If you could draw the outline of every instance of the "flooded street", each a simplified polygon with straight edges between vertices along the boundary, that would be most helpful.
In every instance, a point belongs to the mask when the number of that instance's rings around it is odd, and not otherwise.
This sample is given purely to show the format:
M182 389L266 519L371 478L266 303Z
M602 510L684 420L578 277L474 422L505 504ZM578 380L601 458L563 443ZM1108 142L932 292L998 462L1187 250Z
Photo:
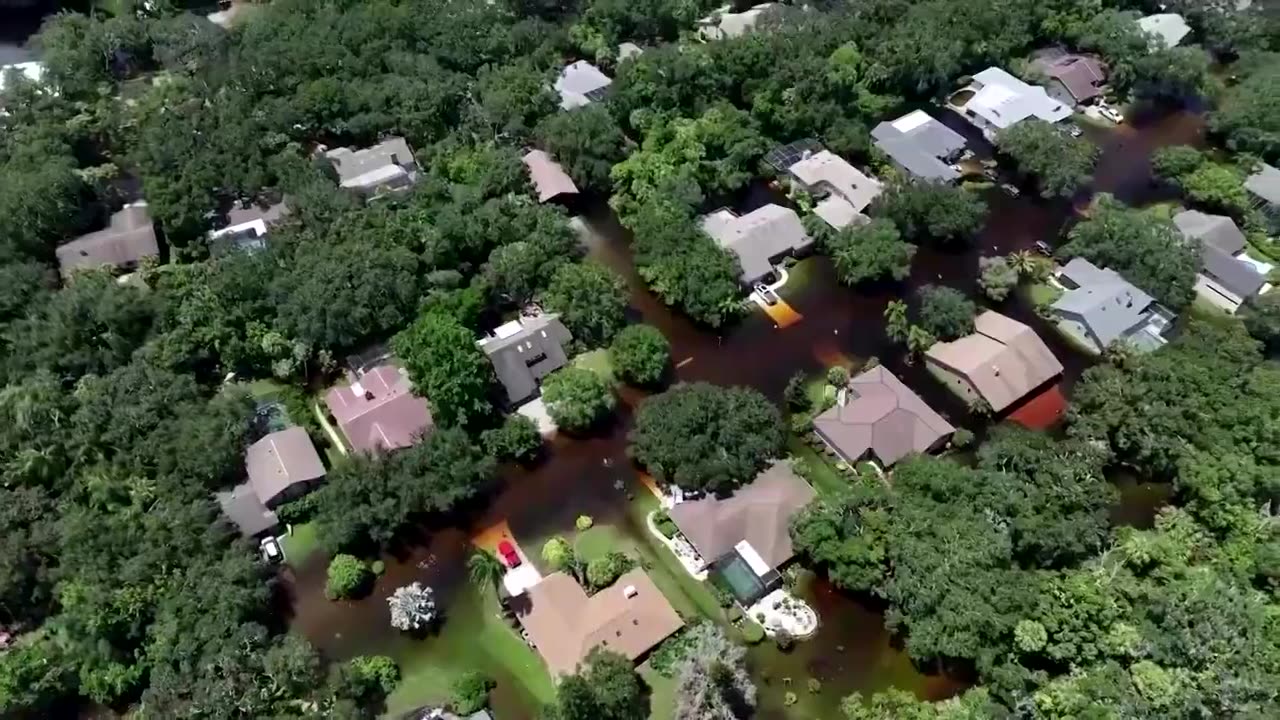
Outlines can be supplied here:
M927 283L947 284L975 296L978 258L1032 248L1039 239L1055 245L1064 226L1088 201L1045 201L1027 193L1015 199L994 188L983 191L991 204L987 225L971 247L950 252L920 247L908 281L863 292L839 286L827 259L815 256L798 263L780 294L803 318L782 330L756 308L723 333L696 326L664 306L646 290L631 261L628 235L602 201L582 214L590 256L618 271L629 282L635 319L658 327L670 341L679 380L753 386L778 403L789 378L797 372L811 373L840 360L862 361L875 356L949 420L981 435L987 421L970 416L963 404L884 336L882 314L887 303ZM627 494L642 491L626 455L626 435L639 393L625 391L615 424L598 436L587 440L555 439L544 463L532 469L506 469L502 491L476 516L470 529L440 529L424 545L406 548L402 556L388 559L387 570L371 597L355 602L333 603L323 598L324 566L322 557L287 577L293 626L332 659L370 652L415 653L407 644L426 646L444 641L448 621L441 637L419 641L402 638L387 625L385 598L395 587L417 580L433 586L446 617L475 593L467 590L464 567L469 531L506 519L518 542L572 530L574 518L585 513L630 533L643 532L627 517ZM840 698L852 691L873 692L893 685L935 700L962 690L964 682L918 670L884 629L881 609L839 592L816 579L804 591L823 620L818 635L785 655L767 643L751 650L752 669L760 689L761 718L836 717ZM1086 130L1102 150L1094 187L1135 205L1162 199L1150 178L1149 155L1158 146L1201 143L1204 121L1192 113L1136 119L1137 127ZM1092 361L1069 348L1018 294L993 307L1034 327L1066 368L1061 386L1065 394ZM1146 523L1162 497L1157 489L1135 485L1123 493L1126 505L1115 513L1116 522ZM535 708L499 678L494 707L500 720L533 717ZM746 210L770 200L771 194L761 185L742 194L738 209ZM801 696L800 705L785 713L780 699L788 688ZM810 677L822 681L822 692L810 696L804 687ZM973 135L957 116L946 122Z

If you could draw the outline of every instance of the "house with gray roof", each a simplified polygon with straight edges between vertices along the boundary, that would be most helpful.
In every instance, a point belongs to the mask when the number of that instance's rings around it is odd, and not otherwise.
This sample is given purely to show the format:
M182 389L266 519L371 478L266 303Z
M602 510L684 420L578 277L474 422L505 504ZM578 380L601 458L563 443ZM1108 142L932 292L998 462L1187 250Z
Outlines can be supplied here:
M780 3L766 2L749 8L741 12L732 12L732 5L725 5L697 22L699 38L705 42L741 37L753 31L761 19L770 11L780 7Z
M217 254L223 254L229 251L238 250L252 252L266 248L266 237L270 228L283 220L290 213L287 203L282 199L277 202L260 202L249 200L236 202L225 214L225 221L221 228L211 231L208 236L211 251Z
M1171 13L1159 13L1140 18L1136 21L1140 29L1150 38L1150 49L1152 53L1158 50L1176 47L1192 30L1181 14Z
M814 207L814 213L834 229L841 229L854 223L866 221L865 210L884 188L879 181L863 173L841 157L823 148L817 152L804 155L787 170L794 185L821 199Z
M964 149L966 142L962 136L922 110L917 110L891 121L882 122L871 131L875 146L885 153L899 169L914 177L930 181L951 182L960 177L960 172L951 165L954 160Z
M1266 272L1273 266L1252 259L1245 252L1247 243L1244 234L1230 217L1189 210L1176 214L1173 219L1183 236L1200 240L1202 264L1195 287L1199 297L1228 312L1235 313L1247 299L1270 289L1266 282Z
M612 80L595 66L583 59L564 67L554 84L554 88L561 95L560 107L565 110L581 107L604 98Z
M106 228L85 234L56 248L55 253L63 274L69 275L76 270L107 266L114 268L128 270L135 268L143 258L159 256L159 248L156 233L145 201L128 205L112 215Z
M744 285L754 284L772 273L775 265L784 257L797 254L810 248L813 243L795 210L774 204L769 204L741 216L727 209L722 209L703 217L701 228L724 249L730 251L738 258L741 269L740 279Z
M250 486L265 507L272 509L289 500L295 499L305 494L322 480L327 472L306 430L296 425L267 435L250 445L246 454L246 470Z
M569 363L565 346L573 337L556 314L538 314L524 316L500 326L489 336L476 343L492 363L498 379L505 391L508 403L514 407L537 394L541 379Z
M1074 258L1058 271L1057 280L1067 290L1051 307L1060 330L1093 352L1100 353L1117 341L1125 341L1140 351L1149 351L1164 345L1162 334L1172 317L1163 311L1148 294L1130 283L1113 270L1097 267L1084 258Z
M343 147L326 151L325 156L331 163L337 174L340 187L366 194L376 194L380 192L404 190L412 186L418 175L418 165L405 138L392 136L368 148L356 149Z
M928 404L883 366L877 366L852 377L847 386L838 391L835 405L815 417L812 427L818 436L849 465L869 457L883 468L888 468L911 453L926 453L942 447L956 429L931 408Z
M1280 170L1263 162L1258 169L1246 179L1245 184L1246 189L1253 198L1253 206L1267 216L1273 225L1273 230L1280 227Z

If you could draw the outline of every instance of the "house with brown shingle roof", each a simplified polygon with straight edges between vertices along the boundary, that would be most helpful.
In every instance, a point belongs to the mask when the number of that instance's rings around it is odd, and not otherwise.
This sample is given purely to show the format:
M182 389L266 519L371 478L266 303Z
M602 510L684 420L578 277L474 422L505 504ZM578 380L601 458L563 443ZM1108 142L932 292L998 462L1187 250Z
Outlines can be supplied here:
M1056 48L1040 52L1032 62L1031 67L1048 78L1047 89L1050 96L1065 104L1074 105L1087 103L1101 96L1107 77L1106 67L1097 59L1091 56L1069 53Z
M284 502L303 495L325 476L325 468L307 432L301 427L294 426L268 434L250 446L246 454L246 468L249 484L265 507L273 509Z
M624 573L614 584L589 596L572 577L562 572L553 573L509 601L510 606L554 677L572 673L594 648L601 647L636 661L683 626L683 621L646 573L638 568Z
M325 397L325 403L353 450L370 453L407 447L414 444L433 427L433 420L426 400L413 394L412 383L405 371L391 364L382 364L352 378L349 383L331 388Z
M137 266L143 258L156 256L160 253L156 233L145 201L126 206L112 215L106 228L88 233L56 248L55 253L64 276L75 270L106 266L122 269L131 269Z
M577 195L579 191L574 182L559 164L553 160L549 154L541 150L532 150L523 156L522 161L526 166L535 189L540 203L544 203L557 197L568 195Z
M987 311L975 318L975 332L951 342L938 342L926 351L927 368L965 400L972 402L982 400L995 412L1000 412L1061 374L1063 367L1039 336L1027 325L992 311Z
M815 432L835 452L851 465L869 456L886 469L910 453L926 453L943 446L956 429L915 393L884 367L879 366L866 371L851 379L847 387L839 391L835 405L817 416L813 422Z

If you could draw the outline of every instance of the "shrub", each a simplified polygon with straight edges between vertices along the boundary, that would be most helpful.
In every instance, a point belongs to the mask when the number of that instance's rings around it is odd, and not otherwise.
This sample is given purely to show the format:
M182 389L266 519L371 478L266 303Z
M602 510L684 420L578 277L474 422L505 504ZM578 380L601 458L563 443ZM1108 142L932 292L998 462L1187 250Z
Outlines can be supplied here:
M458 677L454 682L452 688L452 705L454 712L460 715L467 716L477 712L488 705L488 693L497 685L492 679L482 673L475 671L469 671Z
M349 667L354 678L365 694L375 694L384 697L388 695L393 691L400 680L400 671L395 661L388 656L358 656L349 661Z
M798 696L795 692L791 691L787 691L784 695L784 705L788 707L795 705L799 700Z
M591 529L593 526L594 522L591 516L585 515L581 515L576 518L575 526L578 531L585 531Z
M371 569L372 573L376 576L382 576L385 572L385 562L381 560L375 560L371 565Z
M819 694L822 687L821 681L812 677L807 680L807 688L810 694Z
M663 536L669 539L675 536L678 531L676 524L671 519L669 515L666 511L660 511L654 514L654 522L655 526Z
M360 592L366 584L369 578L369 571L364 562L348 554L338 554L332 560L328 568L325 591L326 597L332 600L352 597Z
M795 640L793 636L784 630L779 630L774 636L775 643L779 650L786 652L791 650L794 646Z
M644 325L633 325L622 330L614 340L610 348L610 357L619 376L625 381L638 386L649 387L659 384L665 376L670 364L670 345L661 332L652 326Z
M731 593L725 588L715 582L708 581L704 584L715 599L721 608L728 608L734 605L734 599Z
M748 620L743 623L741 630L741 634L744 642L750 645L755 645L761 643L765 637L765 632L762 626L758 623Z
M601 421L613 411L616 405L616 398L609 382L596 372L584 368L566 367L554 372L545 378L542 388L543 399L548 413L561 429L571 432L581 432L589 429Z
M485 451L500 461L514 460L520 462L526 462L535 458L542 446L542 438L535 423L530 419L520 414L512 414L505 419L502 426L484 431L481 438Z
M964 428L958 428L954 433L952 437L952 444L958 448L965 448L972 444L974 440L974 434L970 431Z
M587 565L586 573L587 581L593 590L598 590L613 584L620 576L631 568L634 564L631 559L621 552L608 552L605 556L591 560Z
M836 366L828 369L826 375L828 384L840 388L845 386L849 380L849 373L847 369L841 366Z
M289 525L296 525L306 523L314 517L316 510L316 495L312 493L280 505L275 511L278 519L282 522Z
M553 571L561 570L567 567L573 558L573 550L569 543L562 537L556 536L547 540L542 549L542 558Z

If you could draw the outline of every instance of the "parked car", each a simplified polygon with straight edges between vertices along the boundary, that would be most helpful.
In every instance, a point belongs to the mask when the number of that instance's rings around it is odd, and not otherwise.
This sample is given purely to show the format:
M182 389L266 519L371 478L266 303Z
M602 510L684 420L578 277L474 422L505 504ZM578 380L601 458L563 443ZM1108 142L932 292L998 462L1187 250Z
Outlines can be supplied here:
M1076 125L1072 124L1068 126L1068 132L1071 137L1076 138L1083 136L1083 129Z
M283 550L278 541L275 537L267 537L262 540L260 544L260 551L264 561L271 564L279 564L283 562L285 558Z
M504 563L510 568L518 567L523 562L511 542L503 540L497 546L498 552L502 558Z
M774 291L767 286L761 283L756 283L753 287L753 289L767 305L771 306L777 304L780 299Z
M1015 186L1011 184L1005 183L1000 186L1003 191L1007 194L1012 197L1018 197L1020 194L1020 190Z
M1117 124L1123 123L1124 119L1123 115L1113 108L1109 106L1103 106L1099 107L1099 114L1103 117Z

